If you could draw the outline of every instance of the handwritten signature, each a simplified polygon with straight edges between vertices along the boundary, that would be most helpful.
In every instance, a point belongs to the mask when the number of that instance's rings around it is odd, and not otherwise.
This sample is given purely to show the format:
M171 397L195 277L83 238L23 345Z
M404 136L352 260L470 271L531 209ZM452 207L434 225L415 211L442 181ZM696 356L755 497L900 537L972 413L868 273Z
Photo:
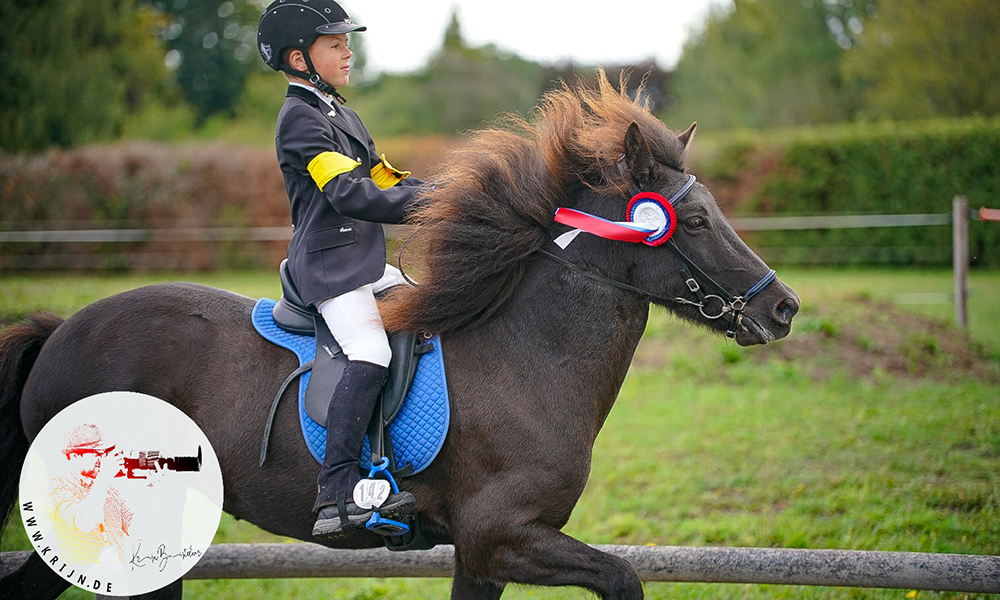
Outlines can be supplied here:
M137 568L143 568L155 564L161 573L166 567L170 559L177 558L184 559L202 556L202 551L196 549L191 546L184 548L179 552L171 554L167 550L165 544L160 544L154 553L145 555L141 555L141 541L136 547L133 553L133 556L130 562L133 571Z

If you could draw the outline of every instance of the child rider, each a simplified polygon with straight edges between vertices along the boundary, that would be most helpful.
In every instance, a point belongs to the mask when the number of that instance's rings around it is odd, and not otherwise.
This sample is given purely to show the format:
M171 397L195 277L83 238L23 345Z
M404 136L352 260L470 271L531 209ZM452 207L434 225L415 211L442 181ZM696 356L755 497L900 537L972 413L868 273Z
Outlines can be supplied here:
M366 431L386 376L391 353L373 294L402 281L399 271L386 263L386 249L382 223L400 223L423 183L393 168L377 152L372 138L357 114L343 105L344 99L335 89L349 82L351 53L346 34L363 31L334 0L276 0L265 9L258 26L258 47L265 62L273 69L282 71L289 82L285 102L277 118L276 151L291 206L293 233L288 249L288 271L304 302L317 309L349 361L329 403L325 460L318 478L318 495L312 511L318 513L312 534L317 537L335 537L350 529L363 527L373 512L355 505L352 491L361 478L359 458ZM385 518L398 519L413 511L415 502L410 492L391 494L379 509Z

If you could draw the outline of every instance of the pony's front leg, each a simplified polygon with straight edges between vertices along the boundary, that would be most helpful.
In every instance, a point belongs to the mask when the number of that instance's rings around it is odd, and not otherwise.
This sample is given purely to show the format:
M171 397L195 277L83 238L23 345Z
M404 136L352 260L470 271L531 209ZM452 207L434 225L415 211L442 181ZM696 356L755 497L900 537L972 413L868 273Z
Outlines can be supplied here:
M167 586L146 594L131 596L135 600L181 600L183 596L183 579L178 579Z
M36 552L32 552L24 563L14 571L0 580L0 600L44 600L55 599L72 584L52 570Z
M460 558L456 552L456 561L451 596L452 600L499 600L504 590L504 585L491 582L481 582L471 579L465 572L462 566Z
M498 598L506 582L550 586L575 586L587 588L606 600L641 600L643 596L642 586L635 568L628 561L595 549L547 525L535 524L514 529L501 530L497 528L478 529L483 535L474 538L460 534L455 538L456 556L456 577L452 600ZM496 595L486 595L490 589L496 590Z

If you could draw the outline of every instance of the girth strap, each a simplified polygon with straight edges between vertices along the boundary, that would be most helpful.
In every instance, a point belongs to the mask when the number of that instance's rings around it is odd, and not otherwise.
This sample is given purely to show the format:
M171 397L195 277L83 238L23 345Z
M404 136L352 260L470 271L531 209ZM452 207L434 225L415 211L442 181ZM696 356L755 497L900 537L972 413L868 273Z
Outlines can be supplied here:
M288 386L298 377L312 369L314 361L310 361L303 364L286 378L279 388L273 400L267 421L261 447L259 466L263 466L266 458L270 432L280 400Z

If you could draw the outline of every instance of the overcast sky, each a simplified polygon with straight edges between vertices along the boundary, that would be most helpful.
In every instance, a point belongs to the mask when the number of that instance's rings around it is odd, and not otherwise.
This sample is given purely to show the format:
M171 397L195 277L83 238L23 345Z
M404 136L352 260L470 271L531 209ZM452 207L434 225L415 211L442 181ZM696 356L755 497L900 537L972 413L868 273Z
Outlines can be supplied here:
M383 0L376 2L357 0L340 0L354 21L367 26L365 45L371 70L397 72L412 71L424 65L431 54L439 48L452 8L457 8L464 38L472 45L494 44L502 50L511 51L527 59L548 63L570 60L584 64L618 64L654 58L664 68L674 67L689 32L699 29L711 5L730 6L731 0L607 0L600 2L529 0Z

